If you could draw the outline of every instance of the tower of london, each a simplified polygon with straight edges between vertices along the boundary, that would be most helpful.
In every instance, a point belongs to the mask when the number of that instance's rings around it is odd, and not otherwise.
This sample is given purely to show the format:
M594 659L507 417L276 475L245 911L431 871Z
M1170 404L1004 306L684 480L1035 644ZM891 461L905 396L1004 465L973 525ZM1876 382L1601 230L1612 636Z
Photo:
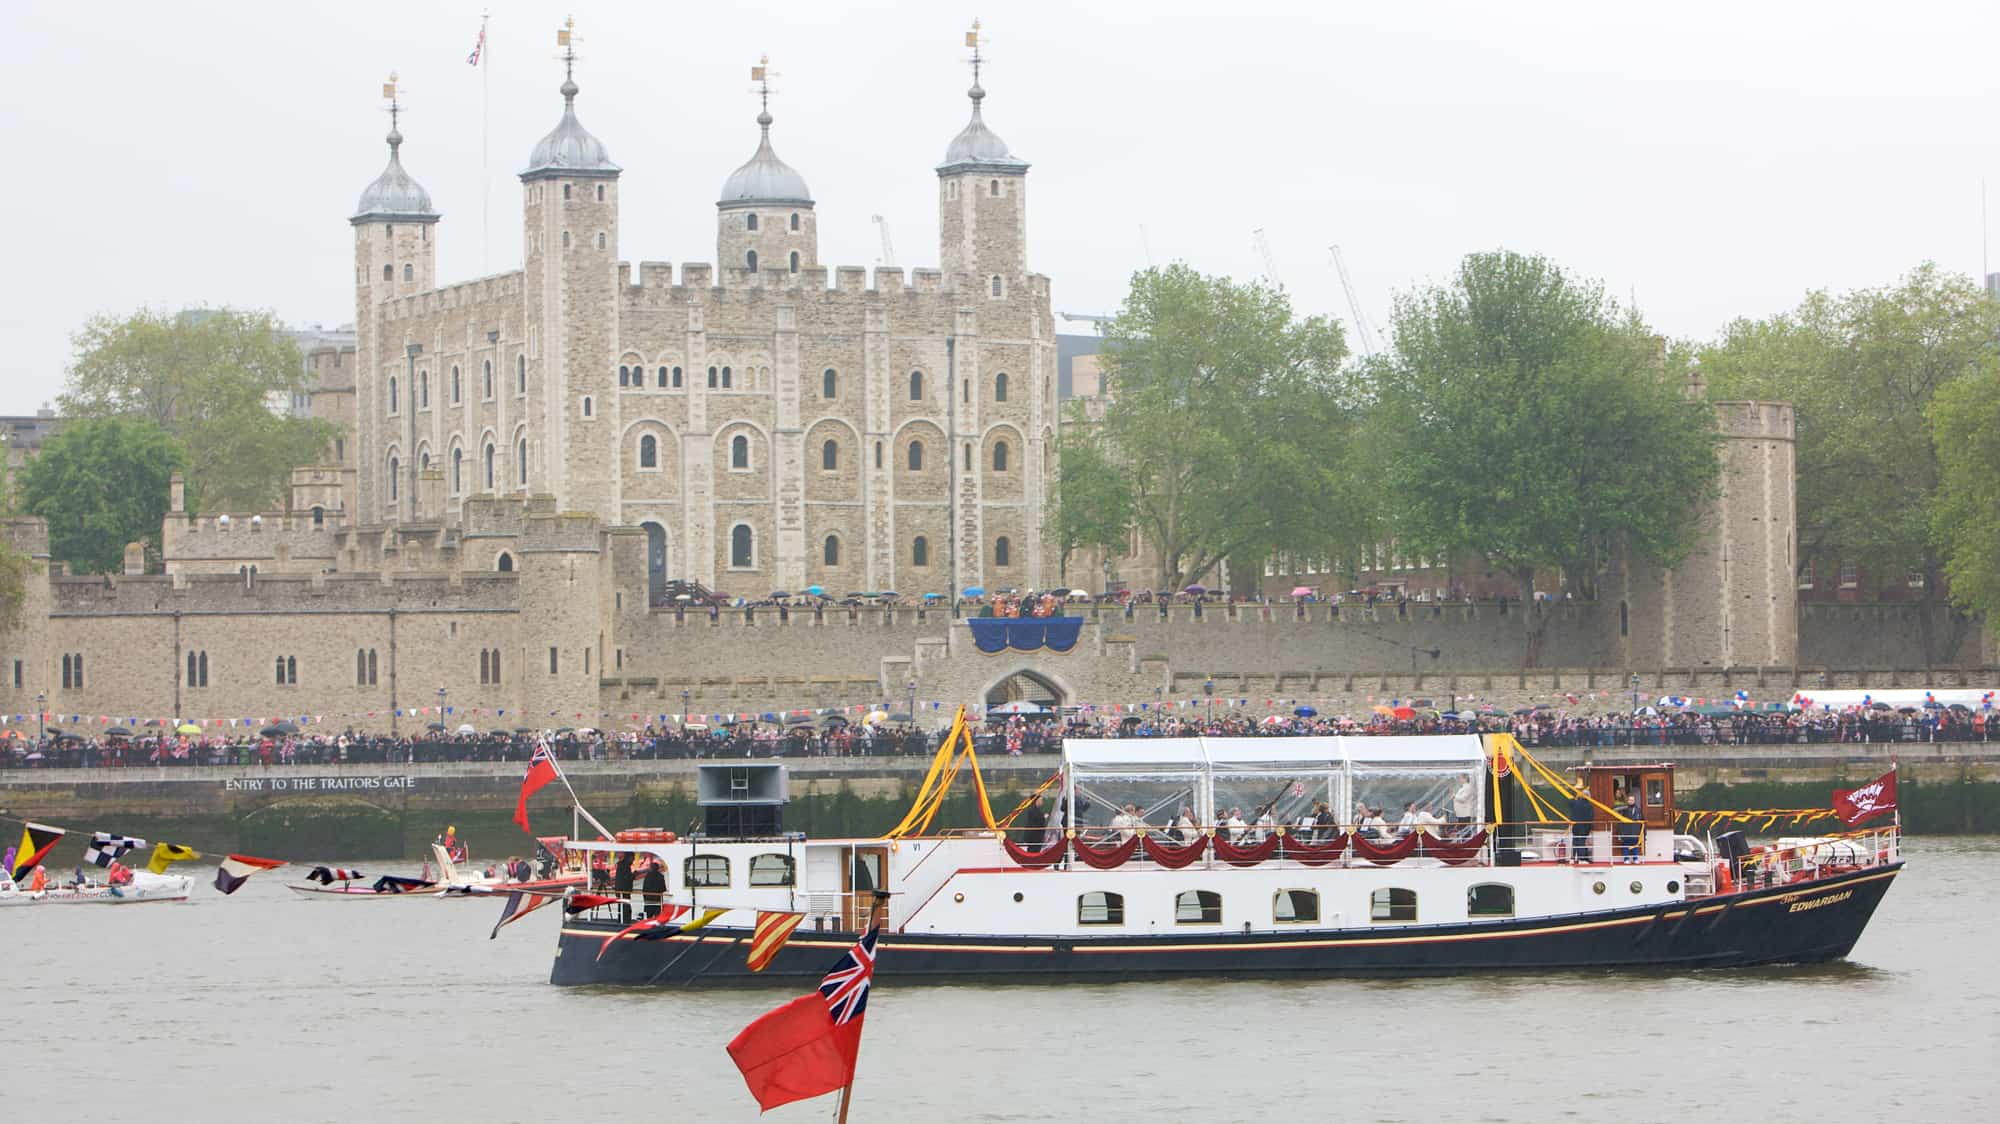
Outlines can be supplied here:
M352 217L357 344L352 391L330 390L347 416L338 493L313 502L337 505L350 526L386 528L457 526L473 497L549 497L557 510L644 532L649 592L681 579L743 595L807 588L943 593L955 586L1038 586L1054 575L1038 517L1054 473L1056 364L1049 281L1028 268L1026 163L985 123L976 71L968 120L938 163L939 269L862 268L821 263L816 208L806 178L777 155L767 98L750 158L723 179L716 203L715 263L621 260L621 167L581 120L573 64L566 67L559 120L527 153L522 180L522 270L444 286L434 272L442 214L405 166L404 137L392 123L387 168L362 194ZM462 569L492 569L504 559L463 557Z

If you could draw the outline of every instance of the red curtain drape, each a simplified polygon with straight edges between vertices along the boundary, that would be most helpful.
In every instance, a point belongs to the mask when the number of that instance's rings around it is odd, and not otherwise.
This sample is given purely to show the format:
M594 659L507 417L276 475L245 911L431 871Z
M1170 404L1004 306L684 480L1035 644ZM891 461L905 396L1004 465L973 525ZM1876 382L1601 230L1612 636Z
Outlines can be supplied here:
M1459 865L1472 860L1480 855L1488 833L1484 829L1462 841L1445 842L1426 832L1419 834L1421 853L1426 856L1439 859L1450 865Z
M1180 869L1188 866L1199 859L1207 848L1208 838L1198 834L1192 843L1176 844L1159 835L1148 835L1145 844L1145 855L1160 866L1171 869Z
M1132 858L1139 846L1139 837L1135 835L1114 846L1101 848L1084 843L1080 838L1072 841L1073 850L1080 859L1093 868L1104 870L1116 868Z
M1212 841L1217 857L1234 866L1249 866L1272 858L1278 851L1280 839L1276 834L1269 835L1258 843L1246 846L1231 842L1219 833Z
M1061 861L1065 852L1064 840L1059 838L1054 842L1038 849L1024 847L1003 836L1002 842L1005 850L1016 863L1024 867L1036 868L1051 866Z
M1357 832L1351 836L1351 845L1356 858L1380 865L1385 865L1399 861L1414 854L1419 843L1419 834L1405 835L1391 844L1381 845L1365 835Z
M1325 842L1315 843L1306 841L1300 833L1292 833L1285 837L1282 847L1282 857L1317 867L1338 860L1347 848L1348 836L1341 832Z

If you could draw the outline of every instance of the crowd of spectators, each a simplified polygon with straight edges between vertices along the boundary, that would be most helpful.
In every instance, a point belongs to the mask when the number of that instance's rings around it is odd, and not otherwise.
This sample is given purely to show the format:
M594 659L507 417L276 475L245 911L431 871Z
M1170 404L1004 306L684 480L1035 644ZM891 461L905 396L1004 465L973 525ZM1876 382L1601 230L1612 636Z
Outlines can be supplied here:
M1200 710L1133 714L1078 713L996 718L977 729L976 748L989 756L1055 753L1062 738L1092 738L1420 735L1511 732L1527 747L1687 746L1986 741L1995 725L1985 712L1960 707L1892 710L1878 706L1835 711L1701 713L1575 714L1544 705L1515 711L1416 712L1407 717L1374 714L1365 719L1312 714L1254 717L1232 709L1216 715ZM157 767L525 762L542 738L563 761L913 756L934 753L944 734L905 723L852 726L836 716L815 724L650 725L617 733L575 728L538 733L527 730L449 733L434 730L406 736L306 731L248 738L158 736L86 737L66 732L0 741L0 768Z

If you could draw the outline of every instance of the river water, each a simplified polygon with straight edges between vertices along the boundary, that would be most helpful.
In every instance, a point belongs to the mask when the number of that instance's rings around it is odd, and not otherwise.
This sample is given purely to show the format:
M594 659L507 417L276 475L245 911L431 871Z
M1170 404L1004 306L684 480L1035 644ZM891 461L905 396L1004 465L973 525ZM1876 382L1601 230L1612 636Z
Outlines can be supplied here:
M1796 969L1373 981L1225 981L1012 987L883 985L870 998L853 1121L1318 1121L1991 1120L2000 1109L1999 837L1913 839L1910 861L1848 963ZM0 909L4 1075L0 1075L0 1120L251 1121L755 1120L758 1113L722 1047L743 1025L790 993L552 988L546 983L557 911L549 908L487 940L498 905L490 901L325 903L298 899L283 887L299 868L264 873L229 899L203 884L188 905ZM774 1110L772 1122L831 1120L833 1096Z

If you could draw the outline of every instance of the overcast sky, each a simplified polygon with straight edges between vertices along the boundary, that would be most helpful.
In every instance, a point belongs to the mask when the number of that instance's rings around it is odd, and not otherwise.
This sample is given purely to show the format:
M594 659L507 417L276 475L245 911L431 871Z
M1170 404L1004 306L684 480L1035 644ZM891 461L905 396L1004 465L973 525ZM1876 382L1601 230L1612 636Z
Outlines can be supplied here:
M964 25L983 13L989 38L987 122L1030 162L1030 267L1052 277L1058 311L1111 313L1134 269L1175 260L1246 278L1264 272L1251 232L1266 230L1278 274L1301 310L1350 317L1327 247L1342 245L1366 314L1382 324L1394 291L1447 274L1463 253L1499 247L1541 252L1605 282L1669 335L1708 338L1732 317L1787 309L1809 288L1882 285L1926 258L1973 275L1982 268L1981 177L2000 178L1994 121L1996 7L1989 3L1230 3L1014 3L989 11L932 2L491 5L489 72L466 65L485 4L33 3L0 3L5 241L0 283L0 412L30 412L59 391L74 329L92 313L205 305L267 307L289 323L352 321L350 213L385 161L379 84L395 68L406 87L405 163L441 209L439 274L447 283L519 267L519 168L561 111L552 33L573 8L581 41L579 115L623 167L622 256L628 260L713 261L717 189L756 146L748 67L766 51L779 72L774 145L815 191L822 263L874 265L882 254L871 214L886 217L901 267L937 264L934 166L967 116ZM482 178L482 90L491 149ZM482 185L490 195L490 234L482 238Z

